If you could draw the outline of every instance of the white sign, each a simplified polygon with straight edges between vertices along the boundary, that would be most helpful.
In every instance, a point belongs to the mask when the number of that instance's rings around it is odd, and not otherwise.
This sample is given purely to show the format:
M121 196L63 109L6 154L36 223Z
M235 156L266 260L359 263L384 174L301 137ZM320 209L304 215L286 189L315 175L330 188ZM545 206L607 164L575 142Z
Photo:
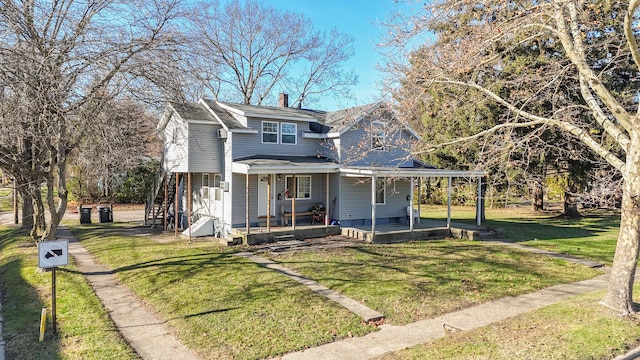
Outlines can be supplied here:
M68 265L68 239L62 239L60 240L39 242L38 247L38 266L41 268L47 268Z

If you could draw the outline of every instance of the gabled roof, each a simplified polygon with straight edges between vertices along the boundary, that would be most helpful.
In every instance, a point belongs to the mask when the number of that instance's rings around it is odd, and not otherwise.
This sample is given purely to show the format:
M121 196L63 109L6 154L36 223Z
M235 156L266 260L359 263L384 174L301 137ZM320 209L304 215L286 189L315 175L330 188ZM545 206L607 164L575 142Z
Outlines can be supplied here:
M179 117L185 121L209 122L213 123L217 123L217 121L213 115L204 107L200 103L182 102L168 102L163 115L157 127L159 129L164 129L174 113L178 114Z
M219 106L218 102L210 99L201 99L200 102L210 109L210 111L223 126L228 130L241 129L245 129L245 126L241 123L235 118L225 109Z
M272 119L278 119L300 121L316 121L316 118L299 109L286 107L254 105L237 104L221 102L217 102L218 105L223 108L238 115L246 117L252 117Z
M351 128L373 112L379 110L388 111L395 117L395 113L383 102L377 102L341 110L329 112L317 110L270 106L261 106L221 102L209 99L202 99L197 103L184 103L170 102L169 106L186 121L202 121L218 123L228 130L257 130L247 127L234 116L296 121L310 122L311 132L339 136ZM404 127L408 132L418 139L420 139L419 135L409 127ZM168 120L166 112L158 127L165 126Z
M201 121L205 121L216 122L216 120L209 111L198 103L186 103L170 102L169 104L182 119L186 121L192 120Z

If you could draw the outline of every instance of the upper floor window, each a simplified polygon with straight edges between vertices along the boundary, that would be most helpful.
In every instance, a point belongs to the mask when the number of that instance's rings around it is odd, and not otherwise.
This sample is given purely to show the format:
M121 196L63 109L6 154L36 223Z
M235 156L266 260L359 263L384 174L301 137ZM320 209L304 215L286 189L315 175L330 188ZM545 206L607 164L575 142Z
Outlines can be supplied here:
M281 123L281 143L284 144L296 144L297 140L297 125L292 123Z
M278 122L262 121L262 143L278 143L278 129L279 125Z
M386 150L385 145L386 140L385 123L381 122L371 122L371 149L374 150L382 151Z

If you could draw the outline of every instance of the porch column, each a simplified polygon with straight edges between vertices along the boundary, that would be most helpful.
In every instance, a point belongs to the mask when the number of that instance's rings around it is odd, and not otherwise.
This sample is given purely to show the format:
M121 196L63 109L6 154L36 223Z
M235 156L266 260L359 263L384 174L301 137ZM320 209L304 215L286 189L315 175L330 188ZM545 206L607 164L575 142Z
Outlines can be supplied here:
M174 236L177 237L178 235L178 219L179 203L178 205L179 197L179 181L180 173L176 172L175 174L176 178L175 195L174 208Z
M410 231L413 232L414 228L414 217L413 215L414 211L413 207L414 201L414 179L412 176L410 179L410 191L409 198L410 196L409 207L409 219Z
M296 226L296 215L295 217L296 211L295 209L297 192L296 175L292 173L292 189L290 190L291 200L292 198L291 212L292 226L292 230L295 230Z
M422 177L418 177L418 193L417 191L418 197L418 207L417 212L418 224L422 223L421 222L421 201L422 181Z
M375 236L376 213L376 188L377 178L374 174L374 176L372 176L371 195L371 204L372 214L371 235L371 242L374 242Z
M325 180L326 184L325 185L325 214L324 219L325 227L328 227L329 223L329 188L330 174L326 172Z
M167 214L168 216L168 206L167 208L168 202L168 175L165 171L164 178L164 187L163 208L163 217L164 217L162 222L163 224L163 230L166 231L168 226L167 219L168 219Z
M187 224L188 224L189 243L191 243L191 231L192 219L191 221L192 213L192 182L192 173L188 171L187 176L187 180L188 204L187 208L188 212L188 220Z
M476 223L479 227L481 225L482 215L482 209L483 205L482 196L482 178L480 175L478 178L477 194L476 211Z
M270 227L271 207L271 174L268 174L267 177L267 232L271 232Z
M250 205L249 198L249 175L247 172L246 176L245 193L245 208L246 206L245 214L246 232L248 236L250 232L250 222L249 203Z
M447 228L451 228L451 202L452 182L452 177L450 176L448 177L447 198Z

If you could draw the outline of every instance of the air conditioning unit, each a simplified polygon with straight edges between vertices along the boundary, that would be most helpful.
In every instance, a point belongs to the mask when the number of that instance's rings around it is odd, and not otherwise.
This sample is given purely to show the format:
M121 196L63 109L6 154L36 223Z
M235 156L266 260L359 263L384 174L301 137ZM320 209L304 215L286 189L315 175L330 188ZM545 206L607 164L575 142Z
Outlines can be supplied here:
M217 138L226 139L227 137L227 130L223 128L217 130Z
M225 181L221 181L223 182L220 182L220 190L221 188L224 192L228 192L230 189L229 182Z

